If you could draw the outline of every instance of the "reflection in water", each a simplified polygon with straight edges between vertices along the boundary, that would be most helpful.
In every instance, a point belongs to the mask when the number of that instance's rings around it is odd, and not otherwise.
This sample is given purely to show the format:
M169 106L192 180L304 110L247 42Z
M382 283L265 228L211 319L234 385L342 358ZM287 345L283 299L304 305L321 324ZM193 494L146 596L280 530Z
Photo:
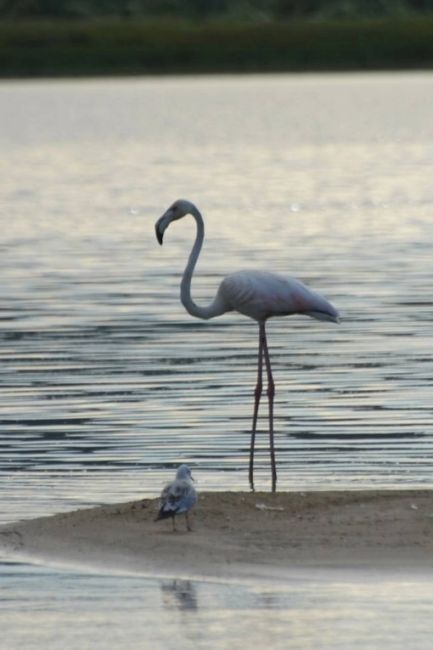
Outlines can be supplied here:
M186 611L197 610L198 607L196 587L194 583L188 580L175 579L177 580L165 581L161 582L161 587L163 599L163 605L169 609L178 609L182 611Z
M305 572L283 584L229 585L180 580L171 582L127 577L69 573L7 562L0 564L0 578L2 589L0 619L3 647L13 650L20 648L43 648L47 650L58 650L60 638L68 649L90 647L94 650L143 647L188 649L192 647L220 649L248 645L261 645L281 650L291 647L342 650L354 647L402 650L409 648L429 648L431 644L433 591L430 580L413 576L363 575L349 572L337 578L332 572L315 575Z
M276 437L280 489L303 489L432 486L433 453L431 324L433 316L431 276L433 141L433 75L424 73L411 75L341 75L21 82L0 84L0 197L2 228L0 246L0 420L1 520L13 520L100 502L114 502L159 493L168 469L184 461L193 467L199 489L245 489L256 345L255 324L231 315L211 323L192 322L177 301L179 280L194 234L172 227L168 252L159 250L152 224L170 202L184 195L203 207L208 234L192 291L198 301L208 302L223 275L241 268L263 268L298 277L319 290L342 309L343 322L335 331L299 318L269 323L276 381ZM288 648L431 648L433 591L428 580L379 576L302 576L285 585L221 585L72 574L7 563L0 564L2 644L10 650L25 648L107 650L136 647L189 649L261 646L279 650ZM268 454L266 438L259 436L256 484L268 488Z

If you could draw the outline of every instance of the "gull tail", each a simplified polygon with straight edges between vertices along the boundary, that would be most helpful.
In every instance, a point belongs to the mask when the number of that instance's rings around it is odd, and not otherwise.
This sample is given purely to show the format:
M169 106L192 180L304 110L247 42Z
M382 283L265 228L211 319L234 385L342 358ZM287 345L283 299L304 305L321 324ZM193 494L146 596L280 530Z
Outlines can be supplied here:
M161 507L154 521L157 521L169 518L175 516L176 512L174 509L167 508L163 507Z

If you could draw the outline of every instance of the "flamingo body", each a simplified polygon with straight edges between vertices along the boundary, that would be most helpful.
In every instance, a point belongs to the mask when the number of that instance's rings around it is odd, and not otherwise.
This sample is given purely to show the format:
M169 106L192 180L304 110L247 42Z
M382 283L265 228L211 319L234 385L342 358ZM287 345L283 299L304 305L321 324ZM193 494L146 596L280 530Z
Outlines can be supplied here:
M258 322L259 330L258 368L250 448L249 476L250 486L254 491L253 474L255 439L259 406L263 386L262 381L263 365L265 365L267 377L267 391L269 407L269 431L272 477L272 491L275 491L277 478L274 445L273 416L274 384L265 328L266 322L271 317L301 314L319 320L339 323L339 314L330 302L297 279L284 277L264 271L241 271L229 274L222 281L213 302L207 306L198 306L191 297L191 282L193 273L204 239L204 223L201 214L195 205L185 200L178 200L159 218L155 225L157 240L162 244L165 230L173 222L189 214L194 218L197 228L197 234L181 282L180 295L181 301L185 308L192 316L206 320L219 316L227 312L236 311Z
M271 317L303 314L317 319L338 322L338 313L328 301L295 278L288 278L265 271L245 270L227 275L222 281L218 290L217 296L226 307L226 311L236 311L259 322L265 321Z

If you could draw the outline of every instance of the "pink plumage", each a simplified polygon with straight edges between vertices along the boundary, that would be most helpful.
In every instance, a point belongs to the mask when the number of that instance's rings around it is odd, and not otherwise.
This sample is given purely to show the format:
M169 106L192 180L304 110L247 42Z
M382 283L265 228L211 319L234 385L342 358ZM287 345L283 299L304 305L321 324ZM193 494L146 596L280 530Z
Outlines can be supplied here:
M230 274L222 281L218 290L218 294L228 307L227 311L237 311L259 322L264 321L271 317L298 314L302 314L323 320L338 321L338 313L328 301L295 278L287 278L265 271L247 270Z

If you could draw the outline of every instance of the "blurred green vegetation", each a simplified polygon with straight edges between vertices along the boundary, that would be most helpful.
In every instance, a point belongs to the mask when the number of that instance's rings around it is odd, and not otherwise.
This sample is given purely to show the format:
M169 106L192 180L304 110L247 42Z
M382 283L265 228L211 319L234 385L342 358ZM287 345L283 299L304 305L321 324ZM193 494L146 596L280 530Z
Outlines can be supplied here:
M274 20L305 17L326 18L342 18L393 16L411 13L424 13L433 12L433 0L0 0L0 17L17 19L25 17L88 18L92 16L143 17L159 16L180 17L192 19L226 18L240 20Z
M324 70L422 68L433 66L433 18L425 19L369 21L265 23L257 24L212 23L201 25L175 21L137 22L110 20L87 22L23 22L13 26L9 23L0 23L0 76L72 75L89 74L116 74L257 71Z
M29 76L76 76L80 75L288 71L322 70L357 70L433 68L433 0L267 0L117 0L0 0L0 77Z

